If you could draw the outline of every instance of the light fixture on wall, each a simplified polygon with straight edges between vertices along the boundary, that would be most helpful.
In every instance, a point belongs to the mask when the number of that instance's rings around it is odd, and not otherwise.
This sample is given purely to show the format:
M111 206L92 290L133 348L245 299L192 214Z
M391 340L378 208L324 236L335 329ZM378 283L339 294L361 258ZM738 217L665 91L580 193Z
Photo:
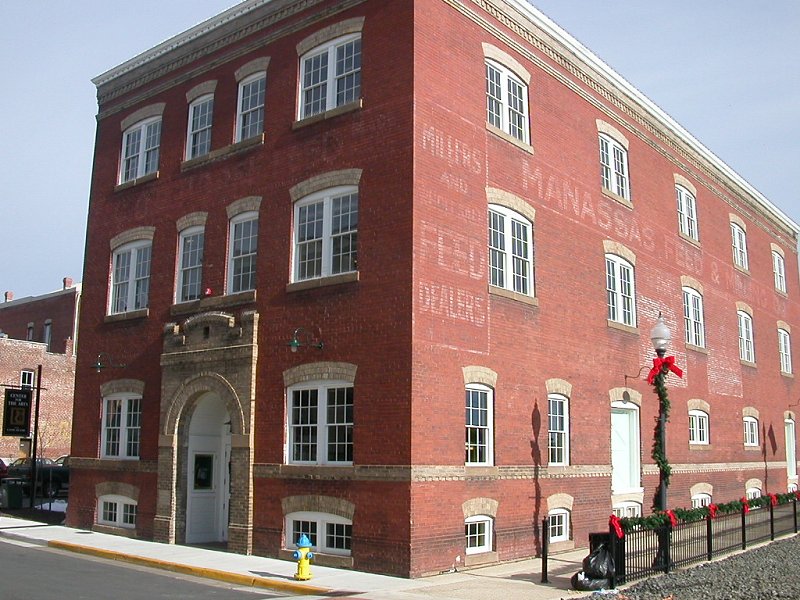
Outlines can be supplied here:
M307 330L301 327L296 327L293 332L291 339L287 344L292 352L296 352L301 347L306 346L316 348L320 350L324 349L324 343L316 336Z
M93 366L98 374L105 368L123 368L127 365L120 363L115 363L112 357L108 353L104 352L101 352L97 354L96 362Z

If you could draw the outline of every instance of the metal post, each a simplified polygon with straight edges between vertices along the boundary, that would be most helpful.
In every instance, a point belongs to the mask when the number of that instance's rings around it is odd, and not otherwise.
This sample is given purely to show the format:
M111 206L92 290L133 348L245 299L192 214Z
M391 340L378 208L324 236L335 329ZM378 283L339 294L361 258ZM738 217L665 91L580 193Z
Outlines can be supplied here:
M798 527L797 504L797 498L796 494L793 500L793 525L794 533L798 533Z
M42 366L40 363L37 368L36 387L35 413L34 420L34 427L32 445L31 467L30 472L31 480L30 487L30 509L34 508L36 491L37 463L37 448L38 434L39 412L41 388L42 370Z
M769 506L770 520L770 541L774 541L775 537L774 524L774 508L771 502L770 502Z
M542 544L541 567L541 583L549 583L548 576L548 563L549 541L549 516L542 519L542 531L541 536Z
M707 515L706 520L707 551L707 560L710 561L713 559L713 536L712 519L710 515Z
M746 550L746 514L743 506L741 513L741 526L742 546L742 550Z

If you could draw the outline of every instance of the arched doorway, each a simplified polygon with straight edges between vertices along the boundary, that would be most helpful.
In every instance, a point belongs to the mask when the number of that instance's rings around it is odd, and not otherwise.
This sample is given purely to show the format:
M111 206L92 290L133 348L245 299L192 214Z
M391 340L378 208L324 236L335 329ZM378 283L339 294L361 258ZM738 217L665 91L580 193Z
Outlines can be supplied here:
M186 496L186 544L228 542L230 487L231 423L224 401L216 394L210 392L202 395L198 400L188 425L188 438Z

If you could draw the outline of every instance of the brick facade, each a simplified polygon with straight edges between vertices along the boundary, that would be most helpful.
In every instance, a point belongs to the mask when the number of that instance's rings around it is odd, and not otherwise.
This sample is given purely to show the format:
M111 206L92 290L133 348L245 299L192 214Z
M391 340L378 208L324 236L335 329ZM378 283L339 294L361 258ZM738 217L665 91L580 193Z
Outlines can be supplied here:
M539 524L551 509L569 510L570 539L559 547L586 545L588 532L604 528L612 508L633 501L649 512L659 473L648 452L658 405L640 370L654 355L648 335L660 311L673 332L669 352L684 369L684 379L668 379L673 410L668 432L668 455L674 469L669 503L687 507L695 490L710 490L719 502L740 498L748 481L758 479L765 494L797 483L787 475L784 423L797 392L793 376L779 370L777 327L798 327L797 226L611 72L601 69L517 0L298 0L262 3L247 0L199 31L97 78L99 113L88 227L73 443L73 474L68 525L98 528L97 498L120 495L137 504L136 527L118 532L184 544L200 531L192 521L201 500L192 487L192 463L204 436L229 445L230 498L223 498L223 536L234 551L282 557L293 544L285 522L288 514L328 514L353 523L351 552L319 556L319 562L414 577L459 566L532 556L540 549ZM356 270L300 281L293 275L296 205L330 188L358 191L358 253ZM292 391L319 381L353 388L353 464L315 465L294 461L288 421ZM362 35L360 99L298 121L298 56L339 35ZM534 250L533 294L488 285L487 205L511 210L532 224ZM514 69L528 87L529 144L487 123L486 60ZM141 395L141 436L138 460L103 459L100 399L115 393ZM148 303L125 311L111 311L111 256L125 244L152 243ZM120 148L127 127L162 116L158 171L120 184ZM491 391L493 403L491 460L480 466L465 465L464 386ZM255 290L232 291L229 261L232 221L250 212L259 216ZM612 419L617 410L637 415L640 485L613 490ZM605 254L622 257L635 268L635 321L626 325L608 319ZM239 142L235 137L238 80L266 70L264 133ZM202 296L176 304L180 231L203 226ZM630 197L601 189L598 135L616 138L628 151ZM204 157L185 160L188 101L213 92L211 151ZM548 393L569 399L568 464L548 464ZM702 288L706 343L701 349L683 341L683 286ZM675 183L695 192L700 242L679 235ZM738 356L736 302L747 302L755 327L756 362L743 365ZM493 539L490 552L466 554L464 520L481 515L491 518ZM689 410L708 408L711 444L688 444ZM731 259L731 221L746 227L750 268L737 269ZM755 452L741 443L745 408L757 408L764 435ZM771 255L777 247L785 259L787 293L775 291ZM106 353L118 368L92 369L97 354ZM288 344L300 327L299 348Z

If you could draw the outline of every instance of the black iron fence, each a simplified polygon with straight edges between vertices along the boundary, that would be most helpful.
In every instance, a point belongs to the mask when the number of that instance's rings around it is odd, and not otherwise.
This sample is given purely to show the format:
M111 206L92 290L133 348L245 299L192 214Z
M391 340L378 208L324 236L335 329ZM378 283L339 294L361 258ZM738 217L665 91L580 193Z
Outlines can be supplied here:
M769 505L715 517L708 516L704 519L690 522L680 522L674 526L668 524L655 528L640 527L626 532L622 538L618 537L613 527L609 530L610 548L615 562L615 580L612 585L626 583L660 573L667 573L671 570L714 558L740 549L745 550L748 546L798 532L798 503L796 497L793 501L783 504Z

